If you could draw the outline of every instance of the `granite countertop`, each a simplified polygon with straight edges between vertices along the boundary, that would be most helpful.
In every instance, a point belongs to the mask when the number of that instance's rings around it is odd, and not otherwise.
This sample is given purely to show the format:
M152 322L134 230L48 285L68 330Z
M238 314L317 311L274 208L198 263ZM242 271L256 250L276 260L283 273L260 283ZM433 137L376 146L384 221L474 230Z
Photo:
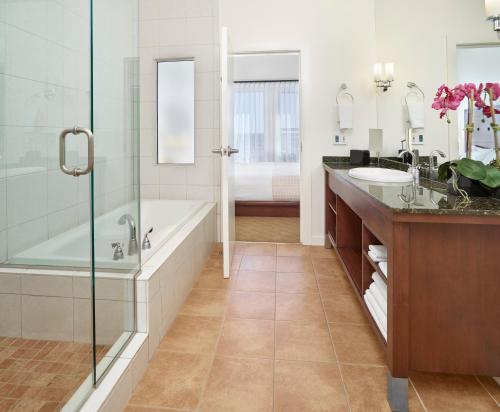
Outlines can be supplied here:
M464 206L463 199L446 192L446 186L439 182L421 178L418 186L398 184L386 184L355 179L348 176L348 170L352 168L357 167L343 161L331 162L328 157L323 164L325 169L331 173L335 173L389 208L395 213L418 214L493 216L500 216L500 200L493 198L471 197L472 203ZM382 164L382 158L380 167L398 168L386 163Z

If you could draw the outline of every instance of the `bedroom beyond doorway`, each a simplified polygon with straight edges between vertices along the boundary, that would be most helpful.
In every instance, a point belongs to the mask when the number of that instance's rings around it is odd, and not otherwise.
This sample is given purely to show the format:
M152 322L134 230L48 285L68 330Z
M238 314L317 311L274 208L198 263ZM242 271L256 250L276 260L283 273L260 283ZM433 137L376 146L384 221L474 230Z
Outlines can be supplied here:
M300 120L300 53L260 53L256 54L233 54L233 79L232 108L234 141L240 152L235 159L235 183L236 239L240 241L296 243L300 241L300 159L301 153Z

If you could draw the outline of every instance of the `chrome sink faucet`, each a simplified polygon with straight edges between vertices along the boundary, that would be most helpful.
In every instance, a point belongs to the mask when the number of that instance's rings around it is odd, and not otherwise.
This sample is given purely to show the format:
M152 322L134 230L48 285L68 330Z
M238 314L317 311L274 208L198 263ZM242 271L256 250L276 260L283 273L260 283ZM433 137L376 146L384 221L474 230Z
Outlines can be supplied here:
M439 155L441 158L445 158L447 156L440 150L433 150L429 155L429 179L432 179L434 176L436 172L436 166L434 163L434 157L435 155Z
M128 254L129 256L133 255L138 254L139 248L137 240L136 228L136 224L134 218L129 214L125 214L121 216L118 222L119 225L125 225L127 222L129 226L129 235Z
M417 180L418 166L417 168L416 156L414 152L407 150L405 150L400 153L398 157L403 159L405 155L406 154L407 154L411 155L412 161L411 165L408 170L408 174L409 172L414 178L414 180Z

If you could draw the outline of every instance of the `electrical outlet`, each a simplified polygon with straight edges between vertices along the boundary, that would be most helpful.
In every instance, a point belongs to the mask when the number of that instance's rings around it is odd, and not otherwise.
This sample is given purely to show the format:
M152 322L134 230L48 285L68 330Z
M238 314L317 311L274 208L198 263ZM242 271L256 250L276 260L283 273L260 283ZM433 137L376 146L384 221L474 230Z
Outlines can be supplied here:
M335 135L333 138L333 145L346 145L346 141L345 136Z
M413 135L412 138L412 144L415 145L424 145L424 136L423 134L419 134L417 135Z

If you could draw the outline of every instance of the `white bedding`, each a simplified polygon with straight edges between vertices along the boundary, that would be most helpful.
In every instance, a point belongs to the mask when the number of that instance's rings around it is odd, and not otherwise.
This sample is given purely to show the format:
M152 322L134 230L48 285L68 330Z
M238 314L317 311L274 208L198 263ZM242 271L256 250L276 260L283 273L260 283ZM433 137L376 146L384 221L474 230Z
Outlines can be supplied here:
M300 197L299 187L300 177L300 164L296 163L278 162L274 163L270 162L258 162L260 163L240 164L235 164L235 196L236 200L256 201L299 201Z

